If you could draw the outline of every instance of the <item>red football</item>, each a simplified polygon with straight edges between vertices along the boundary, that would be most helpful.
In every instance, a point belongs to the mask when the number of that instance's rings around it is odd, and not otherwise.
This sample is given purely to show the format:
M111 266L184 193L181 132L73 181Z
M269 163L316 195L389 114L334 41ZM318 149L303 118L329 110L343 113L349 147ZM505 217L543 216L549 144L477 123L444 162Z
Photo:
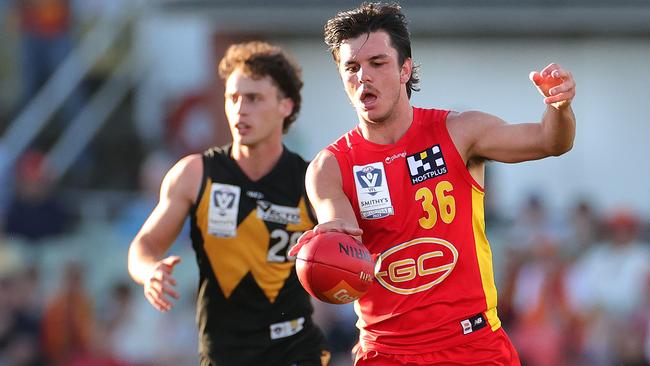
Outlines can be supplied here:
M371 255L365 246L350 235L338 232L326 232L317 234L301 247L296 256L296 269L299 280L308 293L322 301L335 304L345 304L356 300L367 292L373 281L374 264Z

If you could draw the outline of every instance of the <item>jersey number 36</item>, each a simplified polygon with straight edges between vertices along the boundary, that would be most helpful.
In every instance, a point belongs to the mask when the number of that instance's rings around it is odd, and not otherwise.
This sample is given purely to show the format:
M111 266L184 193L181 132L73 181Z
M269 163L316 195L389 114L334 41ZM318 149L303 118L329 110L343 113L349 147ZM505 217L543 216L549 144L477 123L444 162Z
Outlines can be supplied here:
M425 229L430 229L435 226L439 217L444 223L448 224L452 222L456 213L455 198L450 194L453 190L453 185L448 181L441 181L435 185L434 193L427 187L423 187L418 189L415 194L415 201L421 201L422 210L424 210L423 215L418 221L421 227Z

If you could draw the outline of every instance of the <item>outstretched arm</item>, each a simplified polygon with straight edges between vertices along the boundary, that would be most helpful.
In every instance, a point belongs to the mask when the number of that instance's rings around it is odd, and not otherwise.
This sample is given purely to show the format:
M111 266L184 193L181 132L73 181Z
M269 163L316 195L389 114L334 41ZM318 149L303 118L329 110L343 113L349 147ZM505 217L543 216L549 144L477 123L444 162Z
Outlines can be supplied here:
M198 192L202 176L202 164L200 155L191 155L178 162L166 175L161 186L160 198L158 203L130 245L128 257L128 271L136 283L143 285L145 298L159 311L169 311L173 305L169 297L178 299L179 295L174 289L176 282L172 274L174 266L180 262L180 257L174 256L163 257L180 232L186 216Z
M558 156L568 151L572 148L575 135L575 117L571 107L571 103L575 95L575 81L570 73L557 64L550 64L540 72L531 72L529 77L544 98L547 107L540 123L507 124L500 118L481 112L467 112L459 114L450 114L447 122L450 133L466 162L475 158L492 160L511 163L539 159L550 156Z
M353 209L347 197L343 191L341 174L335 156L327 150L323 150L318 155L311 163L308 168L306 175L306 189L310 200L314 206L319 224L314 229L315 232L330 231L340 231L355 236L361 235L362 232L358 225Z

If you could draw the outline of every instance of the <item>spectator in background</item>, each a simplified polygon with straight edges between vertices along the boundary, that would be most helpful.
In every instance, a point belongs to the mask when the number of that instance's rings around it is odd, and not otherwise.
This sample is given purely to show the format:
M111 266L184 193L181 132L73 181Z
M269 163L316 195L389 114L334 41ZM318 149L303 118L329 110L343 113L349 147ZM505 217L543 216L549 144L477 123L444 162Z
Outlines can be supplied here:
M640 309L637 315L638 322L643 328L641 332L643 335L642 339L646 364L650 364L650 274L647 279L646 284L644 290L644 299L643 304Z
M550 219L542 197L536 194L530 194L524 205L512 224L508 236L508 249L514 251L514 254L525 258L529 257L536 248L534 247L541 242L556 242L559 236L559 230Z
M569 220L570 227L568 229L568 233L567 237L568 243L566 250L572 259L589 249L601 237L603 230L599 217L595 213L591 203L587 200L581 200L575 205L574 210Z
M320 326L325 335L332 354L331 362L331 366L348 366L350 363L350 352L353 348L358 338L358 330L353 325L356 320L353 304L337 305L316 301L314 304L314 322Z
M95 327L92 302L84 287L84 273L80 264L72 262L67 264L64 270L63 282L59 291L46 307L43 318L43 340L46 357L51 364L55 366L69 365L74 360L89 353L92 347L93 335Z
M70 362L69 366L136 366L121 361L111 354L110 344L106 341L104 329L98 327L95 332L91 348L86 353L78 355Z
M639 358L642 353L641 334L633 330L639 327L632 326L634 315L644 304L647 281L650 274L650 244L638 240L640 225L639 217L630 211L622 210L614 213L606 220L608 239L589 248L576 262L570 272L567 283L575 311L583 317L583 322L585 339L584 352L587 359L601 359L615 363L632 358ZM633 346L630 342L638 344Z
M560 239L560 228L551 221L544 203L544 199L539 194L530 194L526 198L509 229L506 234L504 274L500 288L499 307L499 315L505 325L509 325L515 320L514 297L521 295L515 293L521 275L520 271L530 263L539 261L538 254L546 252L540 248L559 245ZM546 248L558 256L563 248Z
M118 219L115 224L116 231L121 235L128 238L134 237L140 229L141 223L145 221L152 209L156 206L159 188L165 174L175 162L165 150L156 150L151 152L145 157L140 166L138 181L139 187L138 195L131 200L123 207L118 215ZM189 229L183 235L184 238L189 238Z
M10 0L12 6L10 12L10 23L20 31L21 45L20 55L23 81L23 91L22 104L29 102L52 74L73 49L72 27L73 23L71 0ZM81 106L82 100L81 93L77 89L64 105L63 117L65 121L73 118Z
M531 256L522 264L520 269L515 274L512 300L513 322L511 326L513 341L519 351L522 363L531 366L550 366L573 365L569 361L572 356L573 347L576 340L573 333L574 316L568 302L564 279L565 275L565 263L560 253L561 244L552 241L541 235L539 241L532 246Z
M197 343L196 330L192 325L194 313L192 297L181 304L178 310L168 314L162 314L154 310L142 296L134 296L132 287L127 283L118 280L112 286L110 298L102 311L101 326L99 326L105 354L110 354L115 359L132 366L170 366L198 364L198 358L196 354ZM155 342L150 341L155 338Z
M72 47L72 42L70 33L71 23L71 14L69 0L11 0L13 7L12 20L19 28L22 38L22 50L23 84L26 100L32 97L70 51Z
M70 228L71 218L67 208L53 191L53 183L49 174L44 155L37 151L32 150L25 153L19 160L16 166L15 194L11 198L6 209L5 230L8 235L15 235L34 242L49 236L64 234Z
M29 291L36 291L36 287L31 285L39 279L31 269L26 270L15 265L20 263L19 259L6 267L0 266L0 365L17 366L42 366L43 362L40 341L40 325L38 321L41 315L35 309L28 296L23 296ZM3 251L3 255L9 252Z

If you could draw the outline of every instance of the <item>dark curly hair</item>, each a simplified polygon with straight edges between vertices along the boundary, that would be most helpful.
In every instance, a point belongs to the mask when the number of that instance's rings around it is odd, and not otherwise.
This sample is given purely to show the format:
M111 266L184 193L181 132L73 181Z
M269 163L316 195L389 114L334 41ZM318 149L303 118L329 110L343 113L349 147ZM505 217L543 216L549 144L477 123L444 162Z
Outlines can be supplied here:
M303 85L301 78L301 68L280 47L259 41L253 41L244 43L234 44L230 46L221 60L218 67L219 76L225 81L236 69L242 70L244 74L255 79L270 76L273 82L277 86L283 97L289 97L293 102L293 109L290 115L285 118L283 124L283 131L287 132L290 126L296 119L301 106L301 96L300 91Z
M340 12L326 23L324 30L324 39L337 63L339 62L339 48L343 41L373 32L384 31L390 36L391 45L397 50L399 64L402 65L407 58L412 58L410 37L405 16L401 11L401 7L397 3L387 4L365 2L357 8L351 10ZM420 83L415 64L406 85L409 99L413 91L419 91L418 83Z

